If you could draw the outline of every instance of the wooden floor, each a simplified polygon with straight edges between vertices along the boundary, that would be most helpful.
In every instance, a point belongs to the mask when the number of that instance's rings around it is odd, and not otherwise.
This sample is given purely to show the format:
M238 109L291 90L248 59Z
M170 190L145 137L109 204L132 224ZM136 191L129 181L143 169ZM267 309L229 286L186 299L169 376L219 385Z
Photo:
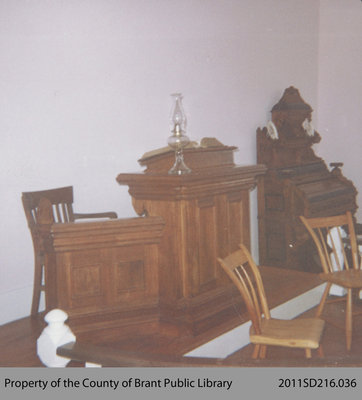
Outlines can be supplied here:
M154 322L141 323L124 330L114 329L103 330L101 335L97 332L76 332L77 342L95 344L127 351L134 351L140 353L166 354L181 355L219 335L226 327L221 327L218 331L212 330L196 337L188 335L180 335L179 330L175 327ZM45 325L42 316L40 316L18 320L0 327L0 367L41 367L42 365L36 355L36 341ZM362 316L354 318L353 340L351 352L346 353L344 331L334 325L344 326L344 303L327 304L324 315L333 322L327 324L322 343L326 357L346 360L353 359L354 365L362 366ZM283 271L268 268L262 272L270 307L272 308L314 287L320 283L316 275L311 274L307 276L294 271L287 274ZM304 352L300 350L294 350L275 348L269 348L267 358L277 363L283 360L304 361ZM246 346L228 357L230 361L240 366L247 365L247 361L251 359L251 346ZM246 315L237 315L237 311L235 311L240 324L247 320ZM280 290L281 275L283 280L283 287L287 290ZM362 305L357 304L357 308L362 312ZM81 366L74 362L68 366ZM306 315L313 314L314 310L310 310ZM74 332L74 327L69 324Z
M322 317L327 321L322 340L322 345L325 357L329 359L344 360L347 364L348 360L353 360L353 365L358 366L362 366L362 307L362 303L354 304L355 311L361 312L361 314L354 317L353 322L353 335L351 352L347 352L345 342L344 320L345 314L345 302L334 303L326 304ZM268 347L267 358L271 360L293 360L297 362L297 360L304 360L305 355L303 350L295 349L289 349L277 347ZM252 346L248 345L228 357L231 360L242 360L251 358ZM316 313L314 308L298 317L298 318L312 316ZM318 356L313 353L313 358Z

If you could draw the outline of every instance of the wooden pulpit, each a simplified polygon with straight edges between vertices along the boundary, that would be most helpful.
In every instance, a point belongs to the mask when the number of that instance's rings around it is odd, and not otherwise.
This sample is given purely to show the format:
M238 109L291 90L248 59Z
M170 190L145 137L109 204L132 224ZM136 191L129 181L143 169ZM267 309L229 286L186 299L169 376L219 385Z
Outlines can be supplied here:
M256 186L256 177L263 174L266 168L262 165L244 166L234 165L233 154L235 147L225 146L215 140L203 140L200 146L189 148L184 151L185 163L193 172L183 175L169 175L168 171L174 163L174 153L169 150L148 153L138 162L147 169L140 173L120 173L117 178L119 184L128 185L134 208L137 214L145 218L154 217L162 217L165 223L164 231L159 244L158 272L160 321L177 324L196 334L226 322L235 314L235 305L241 302L240 296L234 294L234 289L229 279L217 264L217 257L224 257L230 252L237 249L239 243L244 243L250 248L250 224L249 191Z

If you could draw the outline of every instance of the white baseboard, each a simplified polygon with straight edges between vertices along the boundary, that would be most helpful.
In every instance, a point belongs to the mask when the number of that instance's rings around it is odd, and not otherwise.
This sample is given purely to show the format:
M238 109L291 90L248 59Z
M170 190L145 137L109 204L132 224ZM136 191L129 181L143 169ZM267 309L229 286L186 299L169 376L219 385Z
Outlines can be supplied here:
M346 295L347 291L346 289L340 286L336 285L332 285L329 292L330 295L338 296L342 296Z
M249 321L216 338L209 342L189 352L185 356L201 357L224 358L228 356L243 347L249 344L249 333L250 321ZM291 319L317 305L319 302L325 286L325 284L323 284L306 292L290 300L271 310L271 314L274 318L287 319Z

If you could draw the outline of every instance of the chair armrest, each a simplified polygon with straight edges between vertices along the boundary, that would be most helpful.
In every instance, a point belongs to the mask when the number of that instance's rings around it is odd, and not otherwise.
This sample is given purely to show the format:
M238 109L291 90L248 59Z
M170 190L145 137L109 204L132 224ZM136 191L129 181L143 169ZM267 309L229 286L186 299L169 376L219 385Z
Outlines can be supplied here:
M116 212L103 212L99 213L73 213L74 219L79 219L98 218L104 218L117 219L118 217Z

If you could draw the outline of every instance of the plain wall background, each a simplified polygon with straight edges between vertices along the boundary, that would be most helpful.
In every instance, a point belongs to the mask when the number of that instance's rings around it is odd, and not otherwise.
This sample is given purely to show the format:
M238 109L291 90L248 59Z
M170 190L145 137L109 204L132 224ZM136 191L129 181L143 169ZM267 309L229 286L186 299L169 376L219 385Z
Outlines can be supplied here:
M360 0L61 0L0 0L0 149L1 218L0 237L0 324L25 316L30 312L33 274L33 249L21 202L21 192L73 185L75 193L75 210L81 212L115 210L122 217L135 216L126 187L120 186L114 181L119 172L141 171L137 161L146 151L165 146L169 135L170 93L182 92L188 121L187 135L193 140L214 136L225 144L238 146L239 150L235 155L236 162L247 165L256 163L255 130L269 120L271 107L279 100L285 88L292 85L298 88L303 98L314 108L313 123L323 138L316 151L328 162L341 161L345 163L344 172L362 192L359 172L361 145L361 84L362 4ZM254 254L257 250L256 197L255 190L252 194L252 238Z
M359 209L357 213L358 221L362 223L362 179L361 175L362 155L362 83L361 75L362 69L362 1L354 0L341 1L337 0L321 0L321 7L319 27L318 88L318 107L314 107L318 115L318 130L322 137L322 142L316 146L316 150L327 162L340 161L344 162L343 171L345 176L353 181L359 193L358 199Z

